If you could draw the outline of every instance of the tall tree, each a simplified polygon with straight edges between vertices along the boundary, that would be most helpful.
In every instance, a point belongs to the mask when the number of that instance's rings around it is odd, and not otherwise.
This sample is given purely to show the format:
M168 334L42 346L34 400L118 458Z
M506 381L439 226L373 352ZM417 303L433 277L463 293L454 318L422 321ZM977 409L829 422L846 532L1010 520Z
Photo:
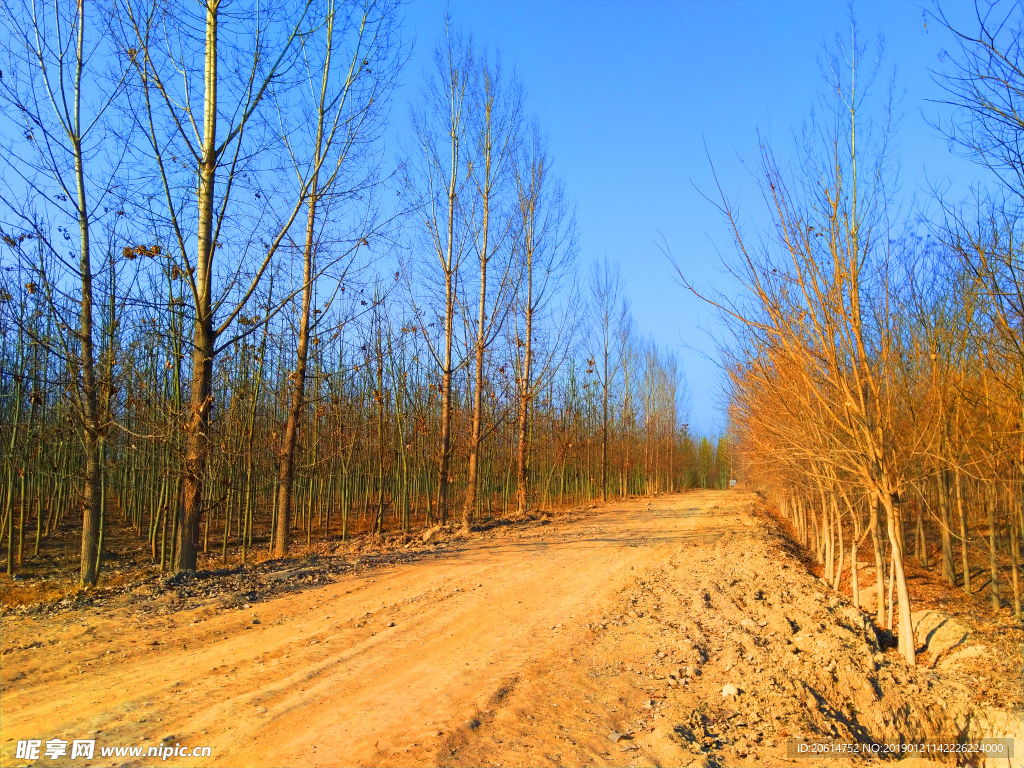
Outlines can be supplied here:
M123 89L125 71L116 62L99 7L86 4L10 2L2 6L4 72L0 80L0 102L7 105L2 121L7 127L3 161L15 176L0 192L5 243L35 278L24 289L41 295L58 321L45 338L34 332L34 342L45 345L65 362L70 376L78 433L83 452L81 493L83 516L79 580L82 587L95 586L99 570L103 475L102 446L109 428L109 396L105 398L98 352L96 276L102 269L112 275L119 210L115 200L117 180L127 147L113 141L107 117Z
M819 486L825 461L857 477L884 512L898 602L899 645L902 655L913 665L915 654L909 593L906 582L900 508L907 490L909 459L926 432L915 432L911 440L904 440L899 410L901 373L899 348L900 314L890 300L893 262L902 258L888 218L887 121L873 144L867 142L863 124L866 92L860 60L865 50L857 43L856 26L851 22L850 45L841 45L830 59L830 106L835 117L828 132L811 132L801 148L805 170L794 178L783 171L769 148L762 148L762 191L769 206L779 250L755 244L743 234L731 204L723 199L723 209L731 227L750 304L717 302L727 322L733 323L743 355L743 372L774 387L787 387L789 406L813 424L816 457L804 464L809 483L823 502L816 549L825 555L831 546L830 508ZM778 378L779 369L792 379Z
M592 346L589 364L597 377L601 394L601 439L600 484L602 501L607 501L609 432L610 426L610 402L617 377L615 372L620 367L614 358L616 351L616 342L628 324L628 309L623 298L619 264L609 261L606 255L602 260L594 262L591 271L589 285L592 330L590 336ZM626 354L626 345L620 345L622 354Z
M453 29L449 18L446 22L444 43L434 51L434 72L412 116L416 145L415 152L405 166L404 187L410 207L416 210L420 229L417 244L423 244L433 258L428 264L406 258L405 269L418 328L440 375L440 430L438 452L437 512L443 524L447 522L452 452L453 377L458 366L455 356L455 323L459 306L460 274L467 247L467 234L464 217L464 198L468 177L463 164L467 141L467 100L474 61L471 41L463 38ZM435 316L441 323L440 334L432 330L436 325Z
M370 149L381 128L387 96L397 73L396 39L397 5L391 0L365 0L353 5L327 0L322 34L302 44L309 93L296 105L284 93L277 103L283 135L301 190L305 192L306 220L302 245L302 277L295 366L290 376L291 394L280 452L274 556L283 557L287 552L292 516L292 505L299 426L306 400L305 390L311 330L321 321L345 276L347 260L371 235L373 220L368 208L377 174ZM351 244L336 259L322 253L317 265L318 251L327 250L323 231L327 214L343 215L342 205L358 204L364 210L354 213L355 229L347 239ZM324 268L335 266L334 289L310 321L315 288ZM297 126L289 119L294 112L302 117ZM313 130L304 132L303 123Z
M148 142L145 182L160 189L162 200L143 194L142 201L171 242L191 299L192 324L190 391L183 427L185 438L181 507L176 511L175 570L195 570L204 504L204 489L209 459L215 356L229 343L225 337L250 300L309 195L305 186L289 201L276 195L271 163L261 164L266 152L264 128L272 105L267 97L273 83L291 74L300 52L300 42L323 24L310 13L312 0L271 9L254 0L253 7L224 11L224 0L206 0L198 8L190 3L151 4L142 0L124 0L118 5L116 27L120 46L136 70L131 113ZM230 252L228 272L218 274L218 250ZM263 217L276 215L271 225L264 224ZM245 201L239 199L243 190L253 195ZM263 236L268 229L273 233L268 244ZM271 213L270 200L281 206Z
M467 530L476 505L480 455L483 436L483 402L486 383L485 360L489 347L498 336L509 310L512 291L519 276L515 270L511 252L513 224L516 220L514 205L510 194L513 168L518 152L522 102L521 86L513 79L505 82L498 58L492 67L485 54L478 58L473 74L470 153L468 163L473 193L469 212L472 229L472 247L475 252L479 291L475 328L472 333L473 361L471 430L469 448L467 488L462 511L462 524Z
M563 184L554 179L545 141L538 125L533 122L525 142L515 172L520 234L516 246L521 263L522 276L516 296L512 336L518 403L516 449L516 508L519 515L527 514L530 494L530 432L531 414L535 400L570 352L572 338L577 329L578 295L571 277L577 253L575 234L575 218L567 208ZM540 345L534 343L542 327L546 336ZM560 295L564 303L556 308L555 301Z
M938 9L935 15L953 36L951 66L940 78L952 110L944 127L947 137L970 159L989 169L1001 183L1002 193L982 200L976 222L971 222L969 216L947 208L946 238L988 299L985 310L1000 342L993 349L1008 363L1017 400L1016 419L1019 423L1016 469L1017 485L1016 529L1024 533L1024 270L1019 249L1022 233L1021 203L1024 199L1024 6L1019 2L999 1L977 4L971 29L956 26ZM1016 202L1010 205L1002 199L1008 193ZM1013 575L1016 583L1017 567L1014 553Z

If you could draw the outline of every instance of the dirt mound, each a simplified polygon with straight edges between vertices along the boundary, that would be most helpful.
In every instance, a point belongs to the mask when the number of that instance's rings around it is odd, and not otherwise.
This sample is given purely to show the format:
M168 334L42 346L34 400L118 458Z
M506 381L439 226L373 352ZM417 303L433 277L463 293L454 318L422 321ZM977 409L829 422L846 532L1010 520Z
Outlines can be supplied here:
M977 703L962 682L925 664L912 669L896 651L893 637L877 631L868 617L814 576L768 518L757 516L759 526L749 526L751 507L737 517L747 518L710 547L697 543L683 546L665 563L640 573L601 620L590 626L595 642L574 669L603 668L608 676L619 678L618 708L605 703L608 733L625 735L613 740L602 738L599 728L575 740L578 761L630 765L764 765L785 763L787 738L902 745L932 741L975 742L984 737L1019 737L1020 712ZM513 735L500 732L489 738L485 726L467 733L449 761L454 765L490 762ZM934 659L964 641L964 625L946 616L918 616L925 641L933 642ZM581 675L559 677L559 687L581 691L582 700L602 698L599 689ZM550 764L543 754L529 752L517 763Z

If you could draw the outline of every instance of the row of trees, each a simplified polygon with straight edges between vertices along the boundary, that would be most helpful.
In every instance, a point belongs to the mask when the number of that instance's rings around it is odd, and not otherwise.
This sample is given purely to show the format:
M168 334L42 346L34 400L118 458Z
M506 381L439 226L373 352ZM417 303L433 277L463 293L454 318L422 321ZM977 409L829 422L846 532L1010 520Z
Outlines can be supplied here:
M522 87L504 72L499 58L448 28L412 117L412 132L397 170L387 174L380 138L389 120L388 100L405 58L397 4L387 0L317 0L275 7L123 1L109 6L6 4L1 96L6 103L0 305L0 417L4 446L1 541L5 543L7 572L43 552L50 534L81 521L80 583L94 586L102 566L105 530L128 525L161 568L194 570L202 552L246 559L254 548L283 557L293 536L312 537L473 519L596 498L723 483L726 449L689 438L685 386L678 362L634 331L615 266L602 261L586 285L578 286L574 220L537 124L526 117Z
M437 472L442 396L426 345L405 319L390 320L387 299L373 306L363 321L324 324L310 343L308 386L298 432L289 535L309 541L361 532L399 531L449 522L449 512L439 505ZM644 494L686 487L718 487L724 450L669 425L680 416L665 405L666 360L648 345L633 345L624 364L630 387L621 376L610 385L607 464L602 461L604 438L600 381L582 358L568 359L532 401L527 427L527 503L543 509L580 504L602 496L601 469L607 465L607 497ZM263 557L277 550L281 449L295 379L288 362L298 338L284 315L271 322L261 319L259 333L223 358L214 380L211 440L215 446L204 480L204 513L198 548L221 559ZM111 389L117 391L111 410L117 425L104 444L101 483L101 533L112 525L129 526L160 566L171 568L177 555L176 509L180 506L184 449L180 430L186 384L174 362L178 342L161 330L151 330L151 318L121 314ZM44 303L22 291L22 305L25 333L12 322L3 345L18 373L8 379L10 468L5 471L3 539L12 572L26 559L46 552L48 538L79 504L81 451L68 399L64 361L30 339L46 320ZM519 508L519 394L506 366L486 389L483 424L488 433L479 467L477 496L470 521L516 514ZM470 436L474 405L471 381L463 365L453 385L452 430L455 436ZM469 441L456 438L450 453L448 483L453 498L464 498L469 479ZM515 352L514 340L495 349L491 361L509 360Z
M1020 41L1024 28L1018 4L979 13L979 35L956 34L959 66L944 82L955 110L952 135L971 156L1000 171L1005 186L965 207L941 201L942 220L899 226L893 213L890 139L887 128L865 131L865 90L858 78L863 52L855 40L828 63L833 74L830 123L815 125L800 148L802 170L789 174L766 147L761 158L762 189L772 224L771 233L759 243L744 235L728 202L722 207L735 232L739 258L734 272L746 290L740 302L716 301L737 340L727 354L737 461L744 476L770 494L824 567L825 576L838 590L847 552L853 598L859 605L858 549L871 536L878 622L893 627L894 590L900 652L913 664L915 656L906 568L911 546L923 566L940 566L942 577L969 593L987 585L994 611L1010 603L1021 618L1020 556L1024 521L1024 281L1020 245L1024 169L1017 154L1024 127L1019 117L1024 91ZM985 568L972 571L970 552L984 555ZM927 548L938 539L938 564Z

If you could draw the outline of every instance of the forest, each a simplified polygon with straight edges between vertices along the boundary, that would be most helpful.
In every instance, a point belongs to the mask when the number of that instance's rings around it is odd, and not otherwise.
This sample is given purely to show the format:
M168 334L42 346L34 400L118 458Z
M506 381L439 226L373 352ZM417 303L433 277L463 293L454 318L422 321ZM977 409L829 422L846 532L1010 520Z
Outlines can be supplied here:
M572 200L549 155L542 117L531 114L524 88L497 53L446 23L395 158L384 150L396 84L409 57L398 3L387 0L306 0L252 13L224 3L182 4L130 0L116 5L5 3L0 98L4 105L4 166L0 205L0 436L3 444L0 537L7 577L53 564L77 568L80 587L97 585L114 539L166 573L281 557L318 541L485 520L639 494L728 486L732 457L727 437L690 432L686 379L675 354L655 344L633 321L617 262L581 258Z
M794 140L797 163L763 140L755 173L763 212L752 218L724 193L710 197L733 241L724 263L739 293L692 282L685 257L664 248L683 285L714 306L724 330L720 350L729 403L723 434L702 436L689 429L687 380L675 351L660 347L633 321L618 262L580 253L572 196L513 68L450 21L443 28L397 149L384 143L396 121L391 102L408 57L398 2L311 0L249 14L240 7L125 0L113 6L6 4L0 97L5 105L0 270L0 438L3 444L0 535L7 577L49 561L55 540L76 537L79 586L97 586L114 532L163 573L286 556L317 541L482 521L636 495L730 486L759 491L787 520L837 590L844 582L858 608L865 587L875 591L875 622L896 631L903 657L915 662L907 570L911 560L1020 621L1024 486L1024 274L1020 247L1024 175L1024 23L1019 3L981 4L974 29L958 29L937 9L930 17L951 39L939 130L954 149L988 170L989 183L964 202L936 193L927 217L897 205L895 125L879 52L845 31L828 59L821 108ZM875 563L868 578L857 552Z
M973 30L957 29L939 10L930 19L950 34L952 68L937 76L944 92L943 117L935 126L955 150L989 170L989 183L964 202L937 193L932 217L898 213L890 95L877 79L877 52L859 43L855 26L825 67L832 76L826 112L797 139L802 164L794 171L763 143L757 167L767 232L752 236L734 205L723 195L719 209L732 232L736 255L729 268L744 288L740 299L706 292L730 333L721 353L730 383L730 423L737 474L768 495L837 591L844 582L856 608L866 587L875 594L875 624L897 632L900 653L913 665L915 646L907 574L911 558L922 568L937 568L943 581L969 595L984 595L995 615L1009 609L1021 621L1021 554L1024 505L1024 265L1021 260L1021 204L1024 200L1024 119L1024 15L1020 3L979 3ZM872 584L864 584L858 550L873 562Z

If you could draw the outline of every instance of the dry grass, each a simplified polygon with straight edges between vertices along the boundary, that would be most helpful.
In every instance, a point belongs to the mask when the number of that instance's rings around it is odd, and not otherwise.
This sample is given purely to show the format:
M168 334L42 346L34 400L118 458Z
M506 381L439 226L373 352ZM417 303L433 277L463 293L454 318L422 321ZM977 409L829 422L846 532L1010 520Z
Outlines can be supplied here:
M20 583L6 576L0 577L0 603L6 608L17 607L30 604L61 599L77 590L73 585L62 582L47 581L27 583Z

